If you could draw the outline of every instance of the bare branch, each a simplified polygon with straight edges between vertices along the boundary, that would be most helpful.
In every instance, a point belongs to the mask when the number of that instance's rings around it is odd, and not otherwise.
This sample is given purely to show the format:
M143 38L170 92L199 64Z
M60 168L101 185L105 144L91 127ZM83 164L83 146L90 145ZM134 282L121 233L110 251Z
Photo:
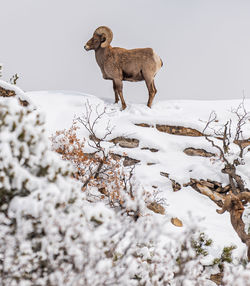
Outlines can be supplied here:
M205 126L202 133L205 134L206 131L209 127L211 130L211 123L216 122L217 118L217 113L216 115L215 111L212 111L210 114Z
M246 108L244 103L245 99L244 97L242 101L236 109L232 109L231 112L236 115L237 119L237 123L235 135L234 141L240 140L241 139L239 138L244 139L243 136L242 128L247 122L247 121L250 117L250 112L247 112Z

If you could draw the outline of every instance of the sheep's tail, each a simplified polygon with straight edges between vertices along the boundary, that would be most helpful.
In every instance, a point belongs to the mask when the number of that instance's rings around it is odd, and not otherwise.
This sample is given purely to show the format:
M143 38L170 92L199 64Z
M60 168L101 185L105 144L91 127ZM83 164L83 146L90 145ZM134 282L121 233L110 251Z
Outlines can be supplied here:
M154 52L153 51L153 56L156 66L156 72L158 72L163 65L163 61L162 60L159 56L160 55L158 55Z

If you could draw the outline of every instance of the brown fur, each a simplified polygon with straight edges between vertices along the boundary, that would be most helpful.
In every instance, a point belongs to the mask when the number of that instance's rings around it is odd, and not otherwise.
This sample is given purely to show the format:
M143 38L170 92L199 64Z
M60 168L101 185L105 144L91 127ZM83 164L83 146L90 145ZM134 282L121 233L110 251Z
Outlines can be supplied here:
M155 95L157 91L154 82L154 77L163 64L159 56L150 48L144 48L127 50L127 49L116 47L111 47L110 45L113 35L111 30L108 27L102 26L95 30L92 38L86 43L85 48L87 50L95 50L95 54L96 60L102 72L104 79L111 80L113 81L113 87L115 95L115 100L116 104L121 98L122 105L122 109L126 109L126 104L124 100L122 90L123 86L122 81L128 81L135 82L145 80L149 94L149 99L147 104L150 108Z

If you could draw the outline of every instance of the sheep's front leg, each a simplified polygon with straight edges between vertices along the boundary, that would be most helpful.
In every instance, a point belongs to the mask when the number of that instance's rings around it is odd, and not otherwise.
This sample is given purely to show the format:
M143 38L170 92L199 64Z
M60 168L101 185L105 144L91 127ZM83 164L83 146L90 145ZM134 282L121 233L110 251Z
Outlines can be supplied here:
M114 80L113 81L113 88L115 95L115 103L118 103L119 99L118 90L117 92L116 86Z
M118 79L114 79L113 81L115 86L115 89L119 96L122 104L122 109L123 111L126 107L126 104L123 97L123 93L122 91L123 85L122 80Z

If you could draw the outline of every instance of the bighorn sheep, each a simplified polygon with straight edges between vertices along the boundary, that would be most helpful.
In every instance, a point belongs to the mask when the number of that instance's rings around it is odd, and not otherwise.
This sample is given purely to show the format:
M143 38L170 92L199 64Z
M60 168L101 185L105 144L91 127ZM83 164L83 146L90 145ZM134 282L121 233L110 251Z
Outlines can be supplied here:
M147 106L151 107L155 95L157 91L154 82L154 78L159 69L162 67L163 63L159 56L150 48L141 48L128 50L123 48L113 47L110 44L113 38L112 30L105 26L101 26L95 30L92 38L88 41L84 47L86 51L95 50L95 54L96 60L102 72L104 79L113 80L113 87L115 95L115 103L119 102L119 96L122 103L122 109L126 109L126 104L124 100L122 91L123 85L122 81L128 81L135 82L145 80L149 94Z

